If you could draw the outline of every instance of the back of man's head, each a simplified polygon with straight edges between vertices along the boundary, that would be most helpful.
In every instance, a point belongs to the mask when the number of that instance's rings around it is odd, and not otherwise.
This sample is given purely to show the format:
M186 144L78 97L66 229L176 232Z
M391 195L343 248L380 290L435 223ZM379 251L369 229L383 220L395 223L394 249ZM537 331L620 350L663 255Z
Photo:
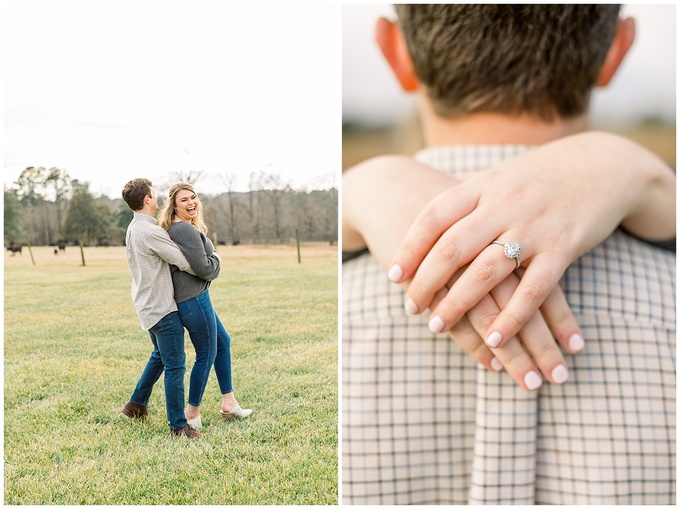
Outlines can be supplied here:
M140 211L144 206L144 198L151 194L153 185L150 180L143 178L136 178L126 183L122 191L122 197L130 209L134 211Z
M451 118L477 112L493 112L516 115L527 114L549 121L557 117L569 118L586 112L591 93L616 31L619 5L395 5L416 75L426 90L438 115Z

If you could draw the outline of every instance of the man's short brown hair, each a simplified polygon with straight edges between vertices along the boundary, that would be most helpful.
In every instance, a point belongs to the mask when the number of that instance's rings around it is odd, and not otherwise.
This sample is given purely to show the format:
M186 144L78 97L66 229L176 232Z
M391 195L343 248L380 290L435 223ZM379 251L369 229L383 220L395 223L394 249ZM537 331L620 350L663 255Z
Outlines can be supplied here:
M557 116L568 118L585 112L600 70L616 31L620 7L615 5L424 5L395 5L416 75L425 87L438 115L452 117L477 112L496 112L508 114L527 114L551 121Z
M137 178L126 183L122 191L122 197L132 211L140 211L144 206L144 198L151 195L151 188L154 186L150 180L142 178Z

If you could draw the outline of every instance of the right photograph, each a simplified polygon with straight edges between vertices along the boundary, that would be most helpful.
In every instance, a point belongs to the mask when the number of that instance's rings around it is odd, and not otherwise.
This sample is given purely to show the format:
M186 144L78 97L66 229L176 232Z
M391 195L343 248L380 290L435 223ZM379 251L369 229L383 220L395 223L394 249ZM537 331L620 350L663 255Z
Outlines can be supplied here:
M676 106L675 5L398 5L343 5L342 348L342 505L676 505Z

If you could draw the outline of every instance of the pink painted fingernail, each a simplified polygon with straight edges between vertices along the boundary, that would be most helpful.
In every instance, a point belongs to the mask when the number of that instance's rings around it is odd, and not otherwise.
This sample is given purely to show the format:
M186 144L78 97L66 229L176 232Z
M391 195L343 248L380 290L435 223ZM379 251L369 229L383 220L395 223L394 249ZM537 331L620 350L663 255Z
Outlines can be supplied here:
M501 362L495 357L493 357L490 362L491 367L497 372L499 372L503 370L503 366Z
M531 371L525 375L524 380L525 384L528 389L532 391L538 389L542 384L542 379L535 371Z
M388 278L393 282L398 282L402 279L403 275L403 271L400 266L395 264L390 269L388 273Z
M443 320L438 316L434 316L430 321L428 325L430 330L434 333L438 333L443 331L445 326L445 324Z
M574 351L579 351L583 349L584 347L584 339L578 334L573 334L569 339L568 344L569 342L569 347Z
M495 331L494 331L487 337L486 342L490 347L494 348L498 346L502 340L502 336L499 332Z
M558 366L554 368L551 374L552 378L555 383L560 384L564 383L568 378L568 372L566 368L562 365L558 365Z
M410 297L406 301L404 306L407 313L413 315L417 314L418 312L418 307L415 303Z

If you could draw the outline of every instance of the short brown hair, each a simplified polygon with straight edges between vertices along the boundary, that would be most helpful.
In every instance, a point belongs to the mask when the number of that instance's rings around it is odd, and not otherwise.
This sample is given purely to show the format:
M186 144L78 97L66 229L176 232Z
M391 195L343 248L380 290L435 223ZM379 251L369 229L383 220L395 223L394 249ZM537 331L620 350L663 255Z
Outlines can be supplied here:
M144 206L144 198L151 195L151 188L154 186L150 180L142 178L137 178L126 183L122 191L122 197L132 211L140 211Z
M395 5L416 75L425 87L438 115L452 117L475 112L496 112L510 114L527 114L551 121L557 116L567 118L586 112L591 92L616 31L620 5L460 5L419 5Z

